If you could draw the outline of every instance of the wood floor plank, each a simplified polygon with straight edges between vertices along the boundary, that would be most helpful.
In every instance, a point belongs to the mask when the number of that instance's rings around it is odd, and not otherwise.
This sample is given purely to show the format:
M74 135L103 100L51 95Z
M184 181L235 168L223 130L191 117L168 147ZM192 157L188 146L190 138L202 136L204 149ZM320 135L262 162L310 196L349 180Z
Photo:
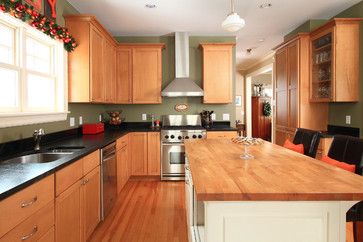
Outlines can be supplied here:
M185 211L184 182L167 182L144 180L129 180L117 199L115 206L109 216L97 228L91 237L92 242L106 241L115 242L187 242L186 216Z

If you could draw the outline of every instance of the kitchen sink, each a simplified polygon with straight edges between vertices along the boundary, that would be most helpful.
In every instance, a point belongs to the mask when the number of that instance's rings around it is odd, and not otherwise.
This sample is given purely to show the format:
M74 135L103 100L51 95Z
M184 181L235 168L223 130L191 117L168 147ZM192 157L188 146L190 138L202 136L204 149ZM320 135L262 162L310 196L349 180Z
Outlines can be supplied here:
M60 146L58 147L53 147L48 149L49 152L54 153L73 153L78 151L86 147L82 146Z
M46 153L38 153L21 156L10 159L3 162L4 163L22 164L37 163L46 163L55 161L64 157L68 155L72 154L72 152L57 152L59 153L52 152L48 152Z

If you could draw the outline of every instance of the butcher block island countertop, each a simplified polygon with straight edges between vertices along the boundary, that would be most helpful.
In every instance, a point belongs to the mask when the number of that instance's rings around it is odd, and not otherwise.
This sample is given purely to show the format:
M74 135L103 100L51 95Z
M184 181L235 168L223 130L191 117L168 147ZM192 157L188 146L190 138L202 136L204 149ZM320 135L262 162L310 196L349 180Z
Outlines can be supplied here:
M227 139L206 140L190 140L185 143L186 152L190 165L194 186L198 201L358 201L363 200L363 177L332 166L320 161L297 153L265 141L262 145L249 147L249 152L256 158L249 160L243 160L239 157L243 152L243 146L234 143Z

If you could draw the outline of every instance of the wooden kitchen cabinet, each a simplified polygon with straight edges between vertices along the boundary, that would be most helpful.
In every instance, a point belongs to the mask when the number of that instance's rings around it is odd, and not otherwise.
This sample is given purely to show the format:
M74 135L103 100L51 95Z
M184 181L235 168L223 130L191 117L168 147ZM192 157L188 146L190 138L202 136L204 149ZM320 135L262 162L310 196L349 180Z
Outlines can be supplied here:
M117 98L117 102L120 103L148 104L160 104L162 101L161 95L162 75L162 49L166 46L163 44L154 43L156 44L119 44L117 51L117 84L119 92Z
M257 138L261 138L268 141L271 141L271 117L264 116L263 111L264 106L266 102L271 103L271 98L267 97L254 97L256 96L252 97L252 137Z
M160 176L160 169L161 159L160 152L161 154L160 139L160 133L158 132L150 132L147 134L148 140L148 175L153 175Z
M324 103L311 103L309 95L309 80L310 50L310 38L309 34L300 33L295 37L283 43L276 48L274 71L274 94L276 103L274 112L275 118L275 144L283 145L286 139L292 139L297 128L303 128L315 130L326 130L328 118L328 105Z
M58 191L55 204L55 222L56 240L57 242L68 241L86 241L100 221L100 162L99 150L98 150L60 170L55 173L56 180L56 184L62 184L55 187L57 192Z
M200 45L202 50L203 58L203 87L204 93L203 102L213 104L224 104L233 102L232 88L233 84L233 73L234 69L233 62L233 48L235 45L235 43L206 43Z
M117 192L120 193L123 187L124 187L128 180L130 176L129 167L131 164L129 161L129 154L128 150L129 146L129 135L125 135L117 140L116 142L117 156Z
M148 156L147 152L148 148L148 144L147 133L145 132L132 132L134 133L130 133L130 145L131 167L132 175L136 176L140 176L147 175L148 169Z
M311 70L310 99L313 102L357 102L359 98L359 34L360 22L362 19L341 18L339 19L333 19L326 24L311 33Z
M83 234L83 241L89 240L88 239L95 229L100 221L100 166L97 166L96 168L84 177L81 189L82 199L81 199Z
M229 139L236 138L238 136L237 131L207 131L207 139Z
M117 93L116 102L120 104L131 104L132 102L132 48L119 46L117 49L116 68L116 79Z
M69 53L68 64L69 98L69 102L76 103L114 103L116 99L116 42L113 38L93 16L85 15L67 15L65 18L66 26L73 34L79 45L73 52Z

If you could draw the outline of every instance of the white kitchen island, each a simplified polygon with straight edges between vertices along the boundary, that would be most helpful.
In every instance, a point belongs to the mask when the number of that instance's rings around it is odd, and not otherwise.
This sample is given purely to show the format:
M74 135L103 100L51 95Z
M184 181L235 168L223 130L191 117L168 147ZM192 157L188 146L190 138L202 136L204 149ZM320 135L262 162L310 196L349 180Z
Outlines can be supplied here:
M363 177L326 164L322 162L266 142L260 146L251 147L250 151L256 158L251 160L243 160L239 158L243 151L243 147L233 143L229 140L208 140L186 141L186 152L189 162L186 166L186 197L189 233L191 241L206 242L346 242L346 212L355 204L363 199Z

